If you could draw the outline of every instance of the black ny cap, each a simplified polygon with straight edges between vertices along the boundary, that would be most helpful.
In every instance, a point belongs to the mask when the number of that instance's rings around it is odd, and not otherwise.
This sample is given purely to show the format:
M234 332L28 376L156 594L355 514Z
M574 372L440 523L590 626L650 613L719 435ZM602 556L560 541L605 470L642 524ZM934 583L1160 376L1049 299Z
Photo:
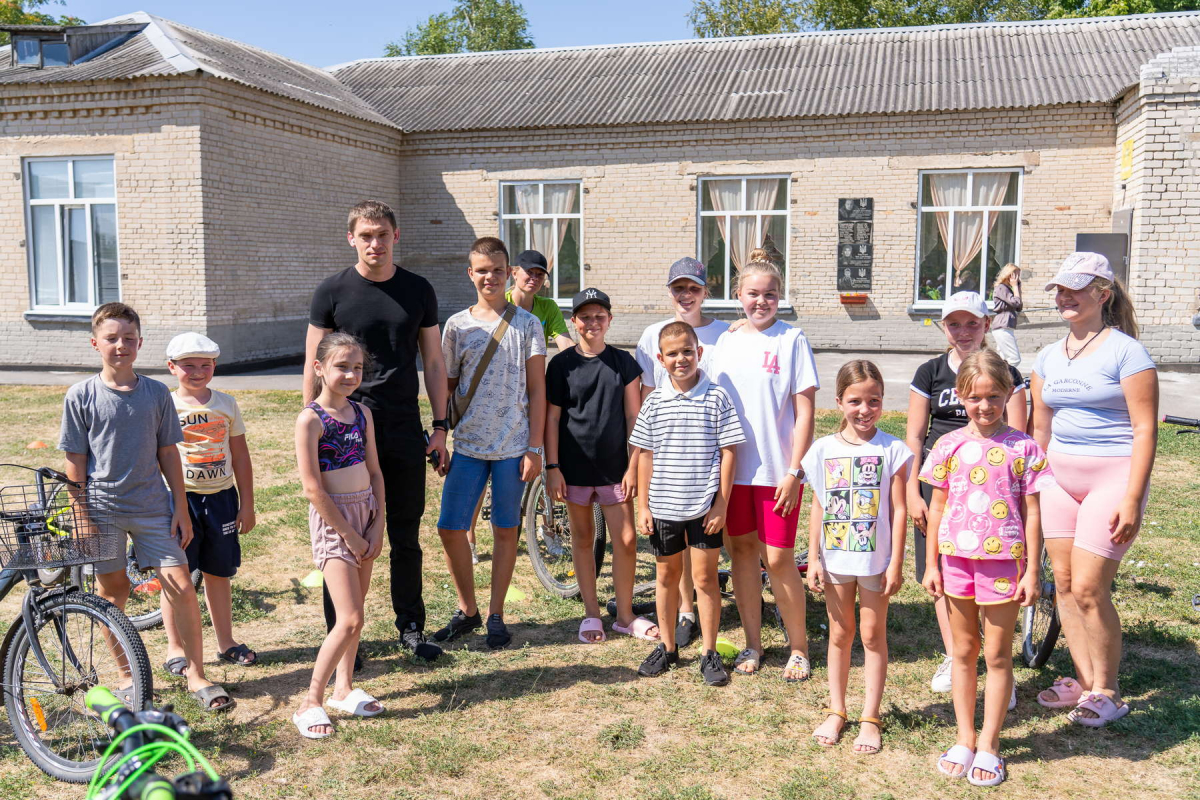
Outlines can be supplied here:
M592 288L587 288L575 295L572 302L572 317L583 305L594 304L599 304L607 310L611 311L611 304L608 295L598 289Z

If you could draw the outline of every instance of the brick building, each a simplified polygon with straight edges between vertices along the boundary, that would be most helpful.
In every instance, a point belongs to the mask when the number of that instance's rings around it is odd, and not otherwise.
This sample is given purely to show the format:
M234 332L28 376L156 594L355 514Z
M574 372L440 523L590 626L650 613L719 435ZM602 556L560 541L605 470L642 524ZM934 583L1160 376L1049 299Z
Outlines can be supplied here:
M535 245L555 261L551 291L564 301L581 285L598 285L614 297L617 341L632 343L644 325L667 314L664 271L678 256L696 255L710 267L713 315L734 315L730 284L750 248L769 238L786 266L788 317L804 328L817 347L863 350L931 349L943 340L926 322L951 290L990 286L997 268L1011 259L1035 274L1026 282L1027 304L1044 307L1038 286L1083 234L1126 234L1100 241L1125 271L1152 354L1163 363L1200 362L1200 334L1191 323L1200 305L1200 171L1200 13L774 36L361 61L322 70L140 12L80 28L10 28L15 44L0 51L0 331L4 364L87 364L86 317L98 302L118 297L142 310L151 354L180 329L204 330L222 345L225 363L261 361L300 353L310 292L323 276L352 262L343 234L344 210L360 198L377 197L395 205L401 217L400 262L434 281L445 317L472 300L463 255L476 235L502 235L514 251ZM1020 335L1026 351L1062 334L1052 310L1030 311Z

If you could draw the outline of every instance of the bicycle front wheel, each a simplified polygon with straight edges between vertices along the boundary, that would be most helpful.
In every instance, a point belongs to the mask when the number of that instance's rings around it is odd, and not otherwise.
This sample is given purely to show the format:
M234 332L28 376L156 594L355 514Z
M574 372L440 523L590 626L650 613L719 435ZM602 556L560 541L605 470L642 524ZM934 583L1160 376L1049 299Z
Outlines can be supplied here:
M128 693L133 710L141 710L151 700L152 684L149 659L137 631L119 609L102 598L84 592L53 593L38 601L36 630L31 632L20 619L4 665L5 706L18 744L40 769L59 780L77 783L88 782L110 740L111 731L85 704L85 694L94 686L108 686L123 699ZM42 665L32 647L31 638L37 640L50 670Z
M1054 578L1048 554L1044 553L1039 568L1039 574L1041 593L1038 600L1032 605L1022 610L1021 619L1021 648L1023 661L1029 668L1039 668L1047 662L1056 644L1060 631L1060 623L1057 613L1057 609Z

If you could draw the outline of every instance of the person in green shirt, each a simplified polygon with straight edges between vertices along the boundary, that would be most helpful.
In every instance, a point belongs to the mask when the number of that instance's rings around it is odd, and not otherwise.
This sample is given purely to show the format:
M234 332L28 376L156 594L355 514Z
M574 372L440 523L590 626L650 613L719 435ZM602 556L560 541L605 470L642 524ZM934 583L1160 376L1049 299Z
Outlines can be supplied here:
M575 346L575 341L568 336L568 329L561 310L553 299L538 294L547 279L549 269L547 260L543 254L535 250L527 250L520 253L513 264L513 287L506 292L506 299L534 315L542 324L547 345L556 344L561 352Z

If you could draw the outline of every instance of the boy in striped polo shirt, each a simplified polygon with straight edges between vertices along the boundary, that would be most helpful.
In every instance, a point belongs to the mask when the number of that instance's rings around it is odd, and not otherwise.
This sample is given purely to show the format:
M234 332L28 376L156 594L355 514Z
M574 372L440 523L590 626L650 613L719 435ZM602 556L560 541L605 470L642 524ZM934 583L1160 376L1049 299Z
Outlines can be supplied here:
M734 475L734 448L746 439L730 396L698 369L703 350L692 326L676 320L660 330L658 358L670 380L661 382L643 403L629 442L641 450L638 477L639 526L649 538L656 557L656 600L658 620L675 620L680 603L679 584L685 547L693 547L691 559L703 645L699 671L709 685L727 685L729 678L715 649L720 613L718 562L727 507ZM638 669L640 676L656 676L678 665L679 658L672 625L660 626L660 642Z

